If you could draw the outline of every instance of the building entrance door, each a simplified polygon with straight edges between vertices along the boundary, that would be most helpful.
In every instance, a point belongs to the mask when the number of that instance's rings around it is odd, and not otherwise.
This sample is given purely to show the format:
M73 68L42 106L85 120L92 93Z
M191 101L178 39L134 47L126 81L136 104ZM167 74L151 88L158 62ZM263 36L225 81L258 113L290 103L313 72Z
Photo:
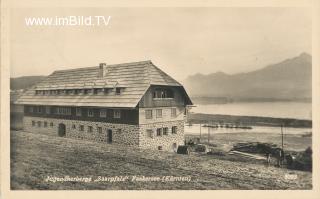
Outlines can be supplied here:
M61 137L65 137L66 133L66 128L65 124L61 123L58 125L58 135Z
M107 133L108 131L107 136L107 141L108 143L112 143L112 131L113 130L109 129L108 129Z

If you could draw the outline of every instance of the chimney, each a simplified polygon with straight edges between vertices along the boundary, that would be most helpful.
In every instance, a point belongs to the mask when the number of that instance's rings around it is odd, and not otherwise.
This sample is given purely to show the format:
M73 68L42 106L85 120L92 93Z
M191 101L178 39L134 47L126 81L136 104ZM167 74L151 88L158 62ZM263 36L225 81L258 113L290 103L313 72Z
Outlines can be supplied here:
M99 66L99 77L105 77L108 71L107 72L107 67L106 63L100 63Z

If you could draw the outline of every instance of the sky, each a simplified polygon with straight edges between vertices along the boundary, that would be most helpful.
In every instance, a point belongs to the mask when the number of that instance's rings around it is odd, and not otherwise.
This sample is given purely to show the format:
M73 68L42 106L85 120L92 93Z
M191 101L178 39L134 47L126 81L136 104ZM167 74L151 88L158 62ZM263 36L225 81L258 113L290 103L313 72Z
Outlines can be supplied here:
M178 8L165 8L41 8L16 8L11 10L10 45L11 77L16 77L34 75L48 75L57 70L91 66L97 66L102 62L113 64L147 60L151 60L154 64L179 81L197 73L208 74L220 71L231 74L256 70L270 64L279 62L285 59L294 57L303 52L311 53L311 10L307 8L295 7L252 7L248 8L244 7ZM70 15L79 16L111 16L109 24L104 26L26 26L25 17L61 17Z

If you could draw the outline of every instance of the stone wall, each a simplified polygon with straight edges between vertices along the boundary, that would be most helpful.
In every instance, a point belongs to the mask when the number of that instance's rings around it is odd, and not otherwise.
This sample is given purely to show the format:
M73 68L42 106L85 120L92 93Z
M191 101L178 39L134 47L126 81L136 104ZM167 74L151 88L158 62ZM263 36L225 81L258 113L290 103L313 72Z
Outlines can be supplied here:
M184 120L162 122L158 122L147 124L135 125L94 122L71 120L56 119L52 118L32 117L24 116L23 122L24 130L30 132L35 132L54 136L58 136L58 132L59 124L63 123L66 128L66 137L69 137L77 139L83 139L107 143L108 130L112 130L112 143L149 149L158 150L160 145L164 151L174 151L173 146L175 142L177 148L177 146L184 144ZM163 128L168 126L168 134L166 135L157 136L157 128ZM178 131L174 134L172 133L172 126L176 126ZM92 132L88 132L88 126L92 126ZM98 133L98 127L102 127L102 133ZM80 131L80 125L84 125L84 130ZM153 133L154 136L150 137L150 129ZM41 122L41 127L38 126L38 122ZM44 122L47 122L47 127L44 126ZM34 126L32 125L32 121L34 121Z
M177 148L179 145L184 145L184 120L176 120L178 121L173 121L154 123L140 125L139 144L140 148L147 148L156 150L160 150L159 149L158 147L162 147L162 150L167 151L175 151L174 144L175 144ZM163 135L159 136L157 134L157 128L163 128L167 126L169 130L167 135ZM177 133L175 134L172 133L172 126L176 126L177 128ZM151 137L150 134L149 134L152 130L153 134Z
M73 120L68 120L48 118L36 117L27 117L25 116L23 120L24 126L25 131L41 133L49 135L58 136L58 132L59 124L62 123L66 126L66 137L71 137L71 138L91 140L101 142L107 142L108 130L112 130L112 143L128 145L133 146L138 146L139 140L138 133L139 129L138 125L116 124L111 123L93 122ZM102 127L102 131L100 134L98 131L98 127ZM84 129L82 132L80 129L80 125L83 125ZM88 131L90 125L92 128L92 132ZM35 121L35 126L32 126L32 121ZM47 122L47 127L44 127L44 122ZM38 126L38 122L41 122L41 127Z

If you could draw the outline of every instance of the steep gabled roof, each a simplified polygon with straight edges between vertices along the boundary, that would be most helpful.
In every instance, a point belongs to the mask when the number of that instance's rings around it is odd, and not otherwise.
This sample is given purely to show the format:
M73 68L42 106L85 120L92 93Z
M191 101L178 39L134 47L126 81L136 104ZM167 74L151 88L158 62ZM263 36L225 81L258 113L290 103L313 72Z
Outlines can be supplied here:
M82 68L67 70L63 70L55 71L45 79L24 93L17 101L18 104L41 105L74 106L116 107L132 108L136 107L142 97L151 85L156 85L175 86L183 88L182 85L158 68L150 61L142 61L140 62L127 63L121 64L107 65L107 74L103 77L99 77L99 66ZM35 95L36 90L76 89L91 88L115 88L120 86L123 90L120 95L116 95L113 93L101 95ZM186 94L187 102L192 104L190 99Z

